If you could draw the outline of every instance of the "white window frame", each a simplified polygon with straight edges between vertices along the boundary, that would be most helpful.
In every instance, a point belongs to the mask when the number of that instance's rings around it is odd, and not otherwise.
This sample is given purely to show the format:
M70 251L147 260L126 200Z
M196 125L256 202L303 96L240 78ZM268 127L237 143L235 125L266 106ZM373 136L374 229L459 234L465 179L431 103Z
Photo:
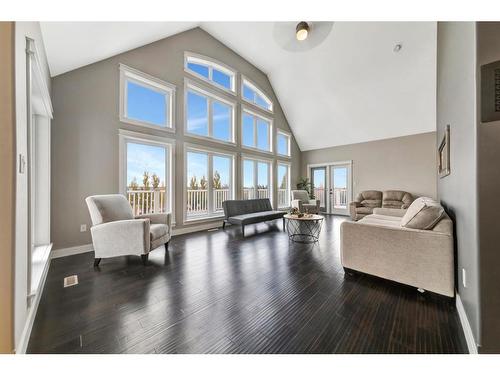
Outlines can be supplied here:
M217 88L233 95L236 95L236 81L237 71L227 65L220 62L212 58L197 54L191 52L185 51L184 56L184 68L185 72L199 79L212 85ZM219 70L230 77L230 82L231 88L229 89L219 84L213 80L213 69ZM206 66L208 69L208 73L209 77L207 78L200 74L195 72L188 68L188 63L200 64Z
M242 106L240 122L241 146L241 148L267 154L273 154L273 146L274 141L273 132L273 119L264 116L250 109L249 110L246 106ZM258 142L257 137L257 118L263 120L269 124L268 134L269 140L269 150L263 150L257 147ZM249 115L254 116L253 126L254 138L254 146L250 146L244 145L243 140L243 117L245 113Z
M119 117L120 121L131 124L164 131L175 132L175 102L176 86L170 83L120 63L120 100ZM127 115L127 82L129 81L154 91L164 94L166 97L166 106L167 110L166 119L167 123L163 126L148 122L130 118Z
M276 202L278 209L280 209L289 208L291 204L291 163L278 160L276 164L276 171L275 175L278 180L278 170L280 166L284 166L287 167L287 193L288 205L282 206L279 205L279 195L278 191L280 186L281 181L276 181L277 203Z
M277 129L276 140L276 146L275 144L276 154L279 156L290 158L291 158L291 135L290 133L286 131L281 129ZM282 154L279 152L278 145L278 140L280 135L286 137L287 139L287 154Z
M208 140L219 143L236 146L235 134L236 102L222 97L205 88L204 88L188 79L185 79L184 92L184 134L187 136L200 139ZM208 106L208 136L190 133L188 129L188 94L189 90L207 98ZM214 138L213 135L213 129L212 104L215 100L231 107L231 137L230 141L226 141Z
M274 163L273 159L262 158L257 156L242 154L241 159L240 169L241 189L241 199L244 199L244 164L245 160L249 160L254 162L254 177L253 175L254 183L254 188L258 189L258 162L268 163L269 167L268 170L269 196L269 200L274 208L273 200L274 196L273 171Z
M158 147L164 147L166 160L165 161L165 175L167 194L165 212L171 213L172 217L172 223L175 224L175 214L174 210L175 206L175 188L173 175L175 175L175 140L121 129L119 131L119 192L127 198L127 143L134 143Z
M244 76L242 74L241 79L241 88L240 86L241 94L241 99L245 102L260 110L264 111L268 113L274 113L274 104L269 95L268 95L253 82ZM271 109L264 108L258 105L256 102L246 99L243 94L245 85L249 86L253 90L265 100L269 105Z
M185 143L183 154L184 158L183 175L183 223L189 223L203 221L209 221L218 218L224 217L224 214L221 210L220 212L214 211L213 204L213 199L212 195L213 191L213 181L212 177L213 173L213 156L218 156L231 158L231 166L230 187L231 199L236 199L235 193L236 191L235 187L236 159L236 153L230 152L223 150L219 150L190 143ZM207 176L208 182L208 214L195 217L188 217L187 210L187 189L188 185L187 178L187 163L188 159L187 156L188 152L206 153L208 156Z

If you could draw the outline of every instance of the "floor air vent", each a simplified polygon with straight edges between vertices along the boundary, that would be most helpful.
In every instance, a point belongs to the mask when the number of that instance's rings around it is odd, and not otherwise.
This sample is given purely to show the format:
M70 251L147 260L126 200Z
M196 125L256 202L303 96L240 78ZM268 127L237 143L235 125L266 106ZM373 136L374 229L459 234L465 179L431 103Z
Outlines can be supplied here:
M78 276L76 275L70 275L72 276L65 277L64 280L64 288L73 286L78 284Z

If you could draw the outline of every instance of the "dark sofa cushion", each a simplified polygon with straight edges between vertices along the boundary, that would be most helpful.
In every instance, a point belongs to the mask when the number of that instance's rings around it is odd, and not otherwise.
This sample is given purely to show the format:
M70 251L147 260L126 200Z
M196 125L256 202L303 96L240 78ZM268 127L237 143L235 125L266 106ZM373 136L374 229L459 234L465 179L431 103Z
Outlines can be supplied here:
M226 220L231 217L258 212L271 211L273 210L269 199L252 199L250 200L228 200L223 202L223 207Z
M269 220L273 220L282 218L286 212L282 211L276 211L270 210L272 211L267 211L248 213L230 217L228 219L229 222L233 224L243 224L243 225L256 223Z

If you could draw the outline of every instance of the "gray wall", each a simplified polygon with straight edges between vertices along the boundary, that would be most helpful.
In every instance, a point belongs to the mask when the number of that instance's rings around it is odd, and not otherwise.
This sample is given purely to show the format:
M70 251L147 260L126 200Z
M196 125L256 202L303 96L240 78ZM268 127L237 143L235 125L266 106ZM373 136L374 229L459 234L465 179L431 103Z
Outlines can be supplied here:
M478 142L477 147L478 169L478 194L479 200L478 217L480 253L481 328L481 345L480 352L485 353L500 353L500 256L498 234L500 227L498 216L500 209L500 202L498 198L500 191L500 121L481 123L480 113L478 113ZM481 65L500 60L500 22L478 22L477 27L477 60L478 74ZM478 108L482 107L478 103Z
M361 191L373 189L377 190L398 189L408 191L419 196L425 196L436 197L436 137L434 132L368 142L302 152L302 174L307 176L307 165L330 162L353 160L353 197Z
M196 28L61 75L52 79L54 118L52 129L52 238L55 249L92 243L89 231L80 234L80 224L86 223L90 227L90 219L84 201L85 197L94 194L115 193L119 191L119 129L126 129L166 137L164 132L147 129L119 122L119 64L123 63L176 85L176 134L169 137L176 138L175 167L175 211L177 227L182 227L183 156L183 142L203 144L235 152L242 151L239 147L232 147L186 137L183 133L183 120L184 51L190 51L216 59L232 67L253 81L270 95L275 104L274 127L290 131L287 121L266 75L230 49L201 29ZM291 177L293 186L300 172L300 150L292 138L292 164ZM238 105L236 113L236 140L239 136L240 109ZM236 190L240 190L238 173L236 179ZM246 155L253 153L245 150Z
M437 142L441 141L446 125L450 124L451 147L450 151L451 175L438 180L438 197L454 219L456 227L457 267L457 287L477 343L480 339L480 305L478 263L479 252L477 238L476 144L476 87L475 76L476 72L475 59L475 22L443 22L438 24L437 85ZM462 285L462 268L467 271L467 288Z

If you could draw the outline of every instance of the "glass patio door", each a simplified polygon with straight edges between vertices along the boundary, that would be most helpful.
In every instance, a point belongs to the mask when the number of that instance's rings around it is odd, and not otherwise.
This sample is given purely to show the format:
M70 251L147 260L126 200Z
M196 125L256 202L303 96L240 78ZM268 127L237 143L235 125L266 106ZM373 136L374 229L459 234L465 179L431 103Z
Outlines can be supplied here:
M330 168L330 185L329 190L330 204L330 208L329 212L334 214L347 215L349 214L348 206L351 199L351 168L350 164L332 165Z
M327 211L327 167L312 167L311 170L311 177L312 191L315 198L320 200L320 211L325 212Z

